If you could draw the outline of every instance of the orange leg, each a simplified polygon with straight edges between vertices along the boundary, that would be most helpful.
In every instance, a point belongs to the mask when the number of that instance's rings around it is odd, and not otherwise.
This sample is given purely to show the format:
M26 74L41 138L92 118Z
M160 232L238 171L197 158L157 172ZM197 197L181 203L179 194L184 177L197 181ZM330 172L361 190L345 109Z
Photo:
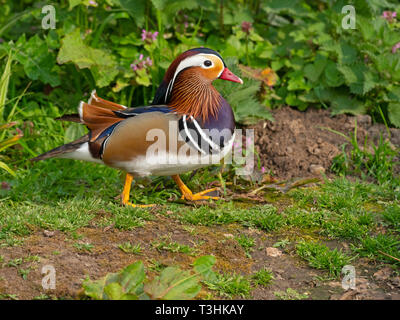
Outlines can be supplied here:
M219 197L211 196L209 196L205 195L220 188L214 188L202 191L198 193L194 194L192 192L183 182L179 176L180 175L173 175L172 177L177 184L179 188L182 193L182 195L181 199L189 200L190 201L203 200L207 200L211 199L216 200L220 199Z
M155 206L155 204L139 205L134 204L130 202L129 203L131 185L133 180L133 176L131 174L127 173L123 190L121 197L122 201L122 204L126 206L138 207L142 208Z

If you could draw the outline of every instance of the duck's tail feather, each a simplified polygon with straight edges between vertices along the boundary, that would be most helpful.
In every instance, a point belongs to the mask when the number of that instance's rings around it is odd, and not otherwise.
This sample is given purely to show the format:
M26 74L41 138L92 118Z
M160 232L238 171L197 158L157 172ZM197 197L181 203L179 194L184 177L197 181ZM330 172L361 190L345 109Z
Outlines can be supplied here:
M86 143L89 141L89 136L88 134L74 141L58 147L53 149L34 158L30 159L32 161L37 161L44 160L49 158L60 157L68 153L72 153L76 151Z

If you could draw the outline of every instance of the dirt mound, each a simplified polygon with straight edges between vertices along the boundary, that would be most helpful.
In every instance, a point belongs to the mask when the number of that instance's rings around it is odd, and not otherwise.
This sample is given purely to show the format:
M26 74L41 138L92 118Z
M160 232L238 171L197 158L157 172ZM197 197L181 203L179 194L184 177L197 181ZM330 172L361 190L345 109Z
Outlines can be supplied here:
M365 115L356 117L347 115L330 116L330 110L320 110L309 108L305 113L288 107L284 107L272 112L276 121L261 121L250 128L255 128L255 139L256 149L260 156L262 166L278 177L284 179L317 175L321 171L328 173L334 157L339 154L346 139L332 130L338 131L348 136L354 132L356 118L357 120L357 137L361 145L363 145L365 136L376 143L381 133L385 140L389 136L383 124L372 124L371 116ZM400 147L400 128L391 130L391 143Z

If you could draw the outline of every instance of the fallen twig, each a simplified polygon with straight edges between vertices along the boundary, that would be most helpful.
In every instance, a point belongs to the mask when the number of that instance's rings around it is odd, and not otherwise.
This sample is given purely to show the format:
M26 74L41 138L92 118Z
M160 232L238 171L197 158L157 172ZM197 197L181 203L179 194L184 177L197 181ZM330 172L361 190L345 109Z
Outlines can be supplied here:
M380 250L377 251L382 254L395 260L400 262L400 259L390 255Z

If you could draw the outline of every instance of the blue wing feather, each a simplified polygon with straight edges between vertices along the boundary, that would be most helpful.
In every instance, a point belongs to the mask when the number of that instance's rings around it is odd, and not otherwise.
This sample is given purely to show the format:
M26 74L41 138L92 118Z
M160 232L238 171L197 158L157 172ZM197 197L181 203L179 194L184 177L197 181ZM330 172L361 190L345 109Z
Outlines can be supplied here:
M167 113L174 112L168 106L164 105L153 105L151 106L139 107L131 108L115 111L113 111L118 117L125 118L133 117L144 113L154 112L158 112ZM106 129L100 134L96 140L103 138L103 137L111 135L111 134L115 128L119 123L120 122L118 122L106 128Z

